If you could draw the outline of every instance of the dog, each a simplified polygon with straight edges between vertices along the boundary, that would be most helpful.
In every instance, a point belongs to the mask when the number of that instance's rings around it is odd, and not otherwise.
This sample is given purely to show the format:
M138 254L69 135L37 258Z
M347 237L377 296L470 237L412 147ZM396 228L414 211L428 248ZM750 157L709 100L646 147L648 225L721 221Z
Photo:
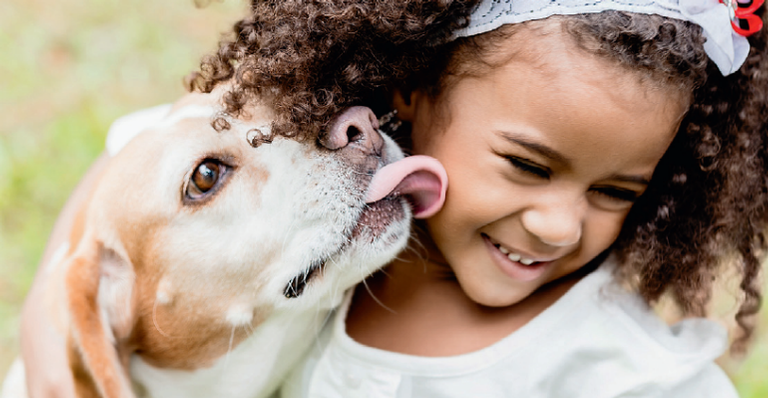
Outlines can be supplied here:
M378 121L369 109L355 106L340 114L315 143L277 137L256 147L251 144L255 135L268 135L273 113L267 105L254 105L241 120L219 113L220 89L210 94L190 94L177 103L164 118L135 136L120 137L122 149L110 160L78 217L68 243L52 268L47 300L61 332L67 338L71 371L78 397L118 398L265 397L274 392L285 374L310 346L330 310L341 302L343 293L395 257L406 245L412 215L425 218L438 210L445 196L446 173L434 159L421 156L405 157L393 140L377 131ZM219 132L210 125L213 117L225 118L229 128ZM23 385L23 372L15 372L7 384Z

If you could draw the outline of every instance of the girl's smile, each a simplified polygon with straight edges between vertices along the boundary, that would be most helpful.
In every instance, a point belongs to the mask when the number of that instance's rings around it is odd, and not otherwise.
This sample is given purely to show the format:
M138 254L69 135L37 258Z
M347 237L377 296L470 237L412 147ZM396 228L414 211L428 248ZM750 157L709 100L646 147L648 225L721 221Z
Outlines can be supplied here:
M546 266L557 259L551 256L548 260L541 257L538 257L521 254L519 250L515 249L509 249L501 244L495 243L486 235L482 234L482 237L491 256L502 271L510 277L522 281L536 280L546 270Z
M399 100L400 115L412 123L413 153L433 156L442 162L448 172L449 184L445 207L426 222L437 250L430 254L431 259L449 264L462 290L476 303L489 306L508 306L518 302L543 285L563 277L582 267L613 244L635 199L644 192L658 162L672 140L685 109L685 96L647 82L646 78L577 49L567 34L560 32L556 22L546 32L522 30L511 37L505 47L519 50L514 54L498 52L490 62L494 67L473 76L456 76L437 100L415 91L408 102Z

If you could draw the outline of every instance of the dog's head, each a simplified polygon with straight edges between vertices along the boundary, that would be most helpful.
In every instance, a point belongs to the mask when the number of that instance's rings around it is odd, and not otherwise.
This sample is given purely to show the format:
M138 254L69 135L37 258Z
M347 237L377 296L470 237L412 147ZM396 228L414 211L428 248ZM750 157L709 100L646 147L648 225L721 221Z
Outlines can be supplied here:
M397 187L414 195L420 212L432 212L438 204L432 196L444 189L444 177L427 161L396 162L404 156L391 139L378 133L376 119L368 108L357 107L340 114L318 142L303 142L279 137L255 147L250 144L256 135L268 136L271 114L268 107L251 108L248 121L227 119L231 128L218 132L209 123L217 111L217 96L194 94L176 107L162 122L134 138L111 160L91 197L79 228L74 232L66 281L74 345L79 353L73 360L75 369L86 369L103 396L120 396L128 388L119 367L133 351L155 366L188 369L207 366L236 344L264 319L278 311L314 311L337 305L344 291L392 259L404 247L408 239L411 211L404 197L385 194ZM388 164L378 181L371 186L373 175Z

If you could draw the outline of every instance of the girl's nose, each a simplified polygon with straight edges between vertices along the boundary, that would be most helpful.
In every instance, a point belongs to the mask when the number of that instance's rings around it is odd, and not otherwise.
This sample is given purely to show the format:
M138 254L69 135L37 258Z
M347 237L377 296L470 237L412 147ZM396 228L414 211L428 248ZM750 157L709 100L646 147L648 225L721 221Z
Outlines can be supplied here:
M557 247L569 246L577 243L581 239L583 223L587 208L586 200L582 198L575 200L554 200L550 202L539 202L522 214L522 223L524 228L544 244Z

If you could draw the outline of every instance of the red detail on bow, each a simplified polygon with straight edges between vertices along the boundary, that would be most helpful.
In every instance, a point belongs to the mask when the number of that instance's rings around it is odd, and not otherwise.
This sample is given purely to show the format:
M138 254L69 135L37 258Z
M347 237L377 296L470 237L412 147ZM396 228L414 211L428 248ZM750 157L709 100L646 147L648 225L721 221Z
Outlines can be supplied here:
M742 3L736 0L720 0L720 2L725 4L728 8L731 19L731 23L734 30L737 34L748 37L762 29L763 25L762 19L754 13L764 4L765 0L753 0Z

